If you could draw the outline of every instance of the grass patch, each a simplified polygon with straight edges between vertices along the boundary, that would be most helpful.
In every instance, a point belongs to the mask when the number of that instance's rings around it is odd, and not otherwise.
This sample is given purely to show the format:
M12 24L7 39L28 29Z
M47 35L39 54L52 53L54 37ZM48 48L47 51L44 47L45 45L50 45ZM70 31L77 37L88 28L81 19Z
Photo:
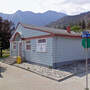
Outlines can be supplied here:
M10 56L10 50L9 49L3 50L2 49L2 54L3 52L2 57L0 57L1 58L6 58Z

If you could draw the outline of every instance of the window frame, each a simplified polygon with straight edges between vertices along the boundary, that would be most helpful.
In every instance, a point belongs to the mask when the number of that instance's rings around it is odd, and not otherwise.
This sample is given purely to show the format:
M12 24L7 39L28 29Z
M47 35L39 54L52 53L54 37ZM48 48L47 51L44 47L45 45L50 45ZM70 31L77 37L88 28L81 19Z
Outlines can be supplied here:
M14 41L12 44L13 51L14 50L18 49L17 48L17 41Z
M39 38L41 39L37 39L36 42L36 52L44 53L47 52L47 38ZM42 44L43 45L44 43L45 47L45 51L39 51L37 50L38 44ZM46 42L38 43L39 40L41 40L44 39L46 40Z
M28 41L25 41L25 49L26 51L30 51L31 49L31 43L30 45L31 41L30 40L26 40ZM29 48L26 47L29 46Z

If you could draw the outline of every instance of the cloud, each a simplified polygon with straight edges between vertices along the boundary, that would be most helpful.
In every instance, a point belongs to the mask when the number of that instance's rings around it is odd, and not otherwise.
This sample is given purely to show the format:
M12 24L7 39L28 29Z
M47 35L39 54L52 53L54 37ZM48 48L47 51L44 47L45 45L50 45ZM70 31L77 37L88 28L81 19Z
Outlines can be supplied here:
M44 12L48 10L53 10L55 11L67 13L67 14L72 15L78 14L83 12L90 11L90 0L0 0L2 4L0 6L0 12L9 13L15 12L17 10L21 10L25 11L29 10L27 11L40 12Z
M83 6L80 5L82 4L78 5L80 4L71 3L72 0L70 0L67 4L66 1L68 0L56 0L58 1L54 0L49 0L41 1L43 0L39 0L37 1L38 5L40 5L38 10L35 11L39 12L38 11L44 12L48 10L55 10L55 11L67 13L67 14L72 15L78 14L82 12L87 11Z
M82 4L86 4L90 3L90 0L66 0L62 3L67 3L80 4L81 5Z
M72 15L81 14L79 13L90 11L90 0L64 0L63 2L55 3L54 4L55 8L54 9L58 10L56 11L61 11L66 13L70 15Z

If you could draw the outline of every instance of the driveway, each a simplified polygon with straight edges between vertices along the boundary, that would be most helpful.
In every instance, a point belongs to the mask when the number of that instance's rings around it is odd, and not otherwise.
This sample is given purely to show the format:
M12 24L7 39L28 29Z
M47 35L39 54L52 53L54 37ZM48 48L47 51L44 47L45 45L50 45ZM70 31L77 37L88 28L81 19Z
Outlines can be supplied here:
M1 66L5 68L3 71L2 76L3 74L3 78L0 78L0 90L84 90L85 86L85 76L81 75L83 74L76 76L75 76L61 82L59 82L43 77L28 71L12 66L2 63L0 63ZM89 75L89 89L90 87L90 73Z

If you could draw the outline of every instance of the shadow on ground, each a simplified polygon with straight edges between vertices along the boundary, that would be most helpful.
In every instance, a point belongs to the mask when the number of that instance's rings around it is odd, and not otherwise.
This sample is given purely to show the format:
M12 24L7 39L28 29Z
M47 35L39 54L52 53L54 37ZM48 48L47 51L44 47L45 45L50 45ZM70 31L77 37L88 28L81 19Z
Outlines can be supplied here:
M15 66L29 71L40 75L43 76L53 79L53 80L62 81L66 79L73 77L71 76L76 76L81 77L85 76L85 71L86 73L85 66L85 60L81 61L77 61L73 62L70 64L63 65L58 68L54 69L53 69L49 67L45 67L40 65L27 62L24 62L20 64L16 64L15 61L16 63L16 59L11 57L9 57L0 61L2 62L10 65L14 65ZM90 73L90 60L88 60L88 70L89 72L87 73ZM0 73L5 72L6 68L2 67L1 71L2 72Z
M0 78L3 78L2 72L3 73L8 69L5 67L0 66Z
M86 72L86 65L85 61L76 61L78 62L74 62L70 64L59 66L61 67L57 68L58 70L67 72L71 73L75 76L81 77L85 76ZM88 73L90 73L90 60L88 60Z

